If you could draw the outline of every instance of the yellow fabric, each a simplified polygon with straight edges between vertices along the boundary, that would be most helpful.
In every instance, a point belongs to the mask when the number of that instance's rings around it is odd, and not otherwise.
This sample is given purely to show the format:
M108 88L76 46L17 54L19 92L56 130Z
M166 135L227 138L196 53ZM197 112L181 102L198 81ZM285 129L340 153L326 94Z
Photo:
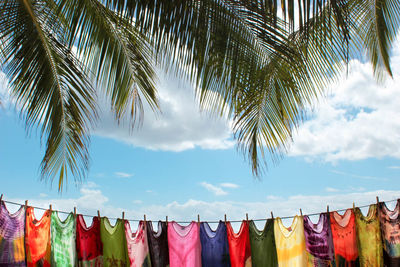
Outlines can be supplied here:
M276 218L274 225L274 229L276 248L277 249L278 263L279 267L298 267L307 266L307 260L305 240L304 231L303 218L299 216L295 216L292 223L291 227L287 228L283 225L281 218Z

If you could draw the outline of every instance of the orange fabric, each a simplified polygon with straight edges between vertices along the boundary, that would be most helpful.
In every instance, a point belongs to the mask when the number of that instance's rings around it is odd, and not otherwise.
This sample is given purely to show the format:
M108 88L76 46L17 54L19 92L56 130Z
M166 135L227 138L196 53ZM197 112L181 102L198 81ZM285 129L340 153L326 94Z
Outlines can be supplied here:
M352 261L356 261L358 257L358 253L356 233L355 224L355 217L354 212L350 209L348 209L343 216L342 216L336 212L331 212L330 217L332 233L334 245L335 255L337 257L339 256L343 258L348 262Z
M35 218L34 214L34 210L32 207L28 207L26 213L26 228L25 241L27 260L27 266L30 267L42 266L46 267L50 267L51 247L50 235L51 211L47 210L39 221Z

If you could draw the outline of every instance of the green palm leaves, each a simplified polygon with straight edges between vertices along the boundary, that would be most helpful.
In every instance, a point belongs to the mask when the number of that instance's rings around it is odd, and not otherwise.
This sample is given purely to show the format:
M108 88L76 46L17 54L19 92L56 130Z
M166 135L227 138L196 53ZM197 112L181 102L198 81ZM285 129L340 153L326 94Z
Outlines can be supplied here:
M255 1L237 0L159 0L155 1L135 0L83 0L79 1L63 0L0 0L0 57L3 70L9 78L11 88L28 128L39 126L46 141L46 150L42 165L42 177L52 180L58 178L59 191L63 188L65 178L70 174L78 180L85 176L89 163L88 149L91 123L96 120L96 98L102 94L109 98L117 120L129 112L133 124L143 115L142 104L143 98L154 110L158 110L155 68L160 66L167 70L172 70L193 83L202 106L218 114L227 113L234 121L233 130L240 150L249 157L254 175L260 175L267 153L275 159L285 152L294 129L302 120L305 107L314 102L327 84L334 79L350 58L359 57L365 50L372 63L377 77L381 78L385 69L390 75L390 48L399 27L400 1L380 0L280 0Z

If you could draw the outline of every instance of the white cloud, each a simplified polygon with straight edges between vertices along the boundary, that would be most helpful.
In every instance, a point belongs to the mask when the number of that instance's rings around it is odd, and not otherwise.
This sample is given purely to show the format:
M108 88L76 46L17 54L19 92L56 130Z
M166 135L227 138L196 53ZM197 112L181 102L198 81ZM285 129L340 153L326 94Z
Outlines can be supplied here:
M128 178L133 177L133 174L122 172L116 172L114 173L116 177L121 178Z
M390 166L387 168L392 169L400 169L400 166Z
M229 194L221 188L206 182L201 182L200 185L210 192L217 196L221 196Z
M326 187L325 190L325 191L330 192L337 192L340 190L335 188L330 187Z
M220 186L222 187L234 189L239 188L239 185L232 183L221 183Z
M153 150L181 151L198 147L205 149L224 149L231 148L234 144L231 138L231 123L227 119L211 116L206 112L200 112L198 103L195 99L192 87L186 83L177 78L160 73L160 82L156 85L159 95L159 102L162 114L156 115L145 103L144 107L145 115L142 127L138 129L131 130L127 120L118 125L109 109L109 105L101 104L103 109L100 113L100 122L94 132L94 134L101 136L115 139L137 147L142 147Z
M134 200L133 203L136 204L143 204L143 201L141 200Z
M47 197L48 195L44 193L40 193L39 196L42 197Z
M400 89L398 85L400 78L400 41L396 41L394 47L392 59L393 80L389 78L384 84L378 84L373 77L371 65L362 63L356 60L351 61L349 65L349 74L347 78L344 74L340 81L332 86L332 90L326 99L321 101L312 118L299 127L298 133L294 134L294 141L289 153L292 156L305 156L310 160L321 159L325 161L334 163L340 160L360 160L370 158L382 158L387 156L396 158L400 158L400 119L400 93Z
M384 177L371 176L365 175L358 175L346 172L333 170L332 169L331 173L337 174L343 176L360 179L365 180L370 180L383 181L387 181L388 179Z

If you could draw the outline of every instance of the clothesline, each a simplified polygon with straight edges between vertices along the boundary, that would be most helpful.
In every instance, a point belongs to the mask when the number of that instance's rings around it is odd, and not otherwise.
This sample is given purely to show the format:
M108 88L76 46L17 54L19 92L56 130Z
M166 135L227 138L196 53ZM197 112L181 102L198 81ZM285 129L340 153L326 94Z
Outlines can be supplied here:
M7 203L15 205L23 206L26 204L23 204L15 202L2 199L5 203ZM321 214L321 212L317 213L302 214L304 215L302 216L315 216ZM44 211L48 210L48 209L36 206L28 205L29 206L34 208L35 209L44 210ZM64 211L52 209L55 211L62 214L70 214L71 212ZM131 222L138 222L142 221L142 219L124 219ZM291 219L295 217L296 215L292 216L288 216L280 217L278 218L285 219ZM270 218L261 218L259 219L251 219L254 221L265 221ZM193 221L175 221L178 223L185 224L190 223ZM96 215L82 214L81 213L82 216L87 217L97 217ZM372 204L366 204L368 205L356 206L354 207L363 208L368 207ZM242 222L242 220L229 220L229 222L234 223ZM384 201L382 202L388 203L397 201L397 199L393 199L393 200ZM348 209L346 208L347 209L342 209L334 210L332 211L340 212L345 211ZM220 219L216 221L206 221L209 223L219 223ZM112 217L107 217L108 219L115 220L119 219L120 218ZM379 199L377 196L377 200Z

